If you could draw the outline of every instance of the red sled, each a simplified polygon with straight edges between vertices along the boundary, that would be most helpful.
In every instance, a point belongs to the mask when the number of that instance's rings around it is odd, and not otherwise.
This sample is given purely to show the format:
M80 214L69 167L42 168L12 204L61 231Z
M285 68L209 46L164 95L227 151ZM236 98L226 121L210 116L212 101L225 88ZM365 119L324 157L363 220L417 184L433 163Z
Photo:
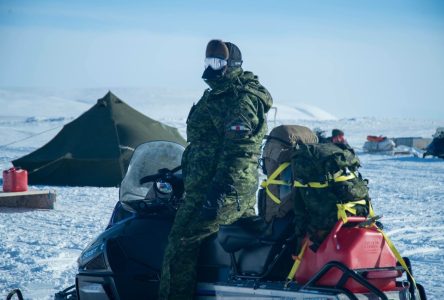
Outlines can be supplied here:
M310 248L311 242L309 241L305 252L302 256L300 265L294 277L299 284L313 283L314 278L317 286L335 286L343 280L344 271L341 266L360 275L347 278L343 286L350 291L354 293L364 293L369 291L369 287L355 279L362 278L381 291L397 290L396 282L396 278L402 276L402 270L397 264L397 260L381 233L377 231L376 227L359 227L359 224L367 220L363 217L348 217L348 223L344 226L343 220L338 221L330 233L315 252Z
M381 142L385 140L386 138L387 137L379 136L368 135L367 137L367 141L374 142Z
M3 191L6 192L20 192L27 191L28 189L28 175L26 170L22 169L17 169L13 167L8 170L4 170L3 173Z

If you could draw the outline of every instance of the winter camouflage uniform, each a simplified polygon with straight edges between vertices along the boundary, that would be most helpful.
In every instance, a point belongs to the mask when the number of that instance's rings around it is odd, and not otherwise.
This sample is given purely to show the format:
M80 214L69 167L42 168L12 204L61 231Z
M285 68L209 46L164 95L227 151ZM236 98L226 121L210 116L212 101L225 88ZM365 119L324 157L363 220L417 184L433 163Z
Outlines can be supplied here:
M260 144L267 130L265 115L272 103L272 98L266 89L260 85L256 76L249 72L243 72L240 67L226 73L224 78L210 84L212 89L206 90L199 102L192 107L187 120L187 137L189 144L183 155L182 164L186 195L184 202L178 210L164 258L159 297L163 299L192 299L195 289L196 267L201 240L218 231L220 224L230 224L243 216L253 215L258 181L258 158L260 154ZM201 213L208 191L215 187L226 187L231 186L231 193L226 194L214 220L206 220L202 218Z

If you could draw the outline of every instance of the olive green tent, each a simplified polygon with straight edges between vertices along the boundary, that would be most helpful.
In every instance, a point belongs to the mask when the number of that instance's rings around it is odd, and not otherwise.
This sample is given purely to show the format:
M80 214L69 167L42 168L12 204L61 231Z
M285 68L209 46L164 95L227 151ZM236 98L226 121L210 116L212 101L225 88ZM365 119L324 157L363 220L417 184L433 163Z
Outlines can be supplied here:
M132 108L109 91L103 98L99 99L93 107L71 122L65 125L61 131L47 144L31 153L12 162L14 166L28 170L28 184L80 186L118 186L123 178L135 147L144 142L154 140L163 140L176 142L185 146L185 141L176 128L165 125L146 116Z

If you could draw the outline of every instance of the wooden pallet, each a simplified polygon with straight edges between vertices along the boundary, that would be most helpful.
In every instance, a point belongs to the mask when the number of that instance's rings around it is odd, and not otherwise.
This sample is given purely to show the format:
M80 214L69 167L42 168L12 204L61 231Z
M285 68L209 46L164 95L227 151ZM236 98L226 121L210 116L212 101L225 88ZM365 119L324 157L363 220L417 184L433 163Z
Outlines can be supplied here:
M53 209L56 201L56 195L55 191L45 190L34 190L36 191L14 192L0 192L0 207L28 208L45 209Z

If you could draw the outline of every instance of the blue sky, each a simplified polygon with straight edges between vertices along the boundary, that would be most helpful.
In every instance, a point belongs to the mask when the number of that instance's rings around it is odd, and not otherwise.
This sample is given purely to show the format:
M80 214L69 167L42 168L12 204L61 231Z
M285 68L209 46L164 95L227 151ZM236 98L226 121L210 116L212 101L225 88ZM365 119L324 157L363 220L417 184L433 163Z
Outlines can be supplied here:
M0 87L33 86L65 88L104 87L166 87L179 90L203 90L205 86L201 79L205 46L209 39L218 38L236 43L243 53L245 69L256 73L278 102L310 104L321 108L339 117L382 116L430 118L444 120L444 1L351 0L273 1L91 1L44 1L0 0Z

